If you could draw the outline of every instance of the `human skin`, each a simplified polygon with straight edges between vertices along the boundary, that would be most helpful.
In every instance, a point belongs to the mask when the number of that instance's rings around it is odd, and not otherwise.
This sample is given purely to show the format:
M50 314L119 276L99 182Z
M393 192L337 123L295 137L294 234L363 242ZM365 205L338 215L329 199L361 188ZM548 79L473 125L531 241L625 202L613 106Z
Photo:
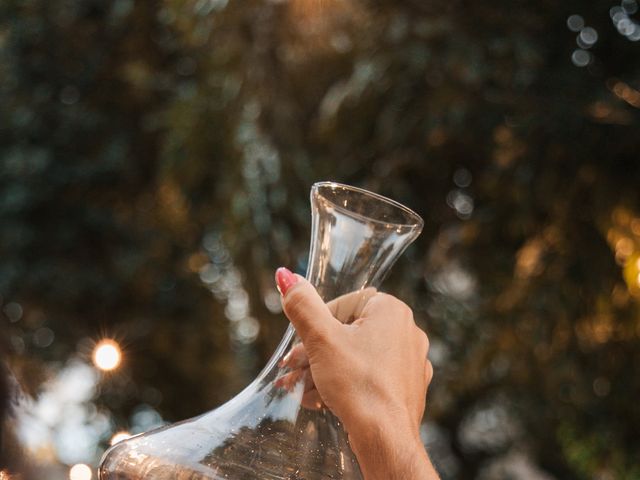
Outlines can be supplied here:
M282 363L292 369L288 381L297 381L305 368L310 370L312 381L308 379L304 402L308 408L328 407L342 422L366 480L396 480L419 479L430 480L439 478L420 439L419 430L425 406L427 388L433 375L433 369L427 358L428 339L425 333L415 325L411 308L394 297L371 289L350 323L336 317L337 303L326 305L311 284L302 277L280 267L276 273L276 280L282 296L283 309L302 341ZM286 377L280 383L286 387Z

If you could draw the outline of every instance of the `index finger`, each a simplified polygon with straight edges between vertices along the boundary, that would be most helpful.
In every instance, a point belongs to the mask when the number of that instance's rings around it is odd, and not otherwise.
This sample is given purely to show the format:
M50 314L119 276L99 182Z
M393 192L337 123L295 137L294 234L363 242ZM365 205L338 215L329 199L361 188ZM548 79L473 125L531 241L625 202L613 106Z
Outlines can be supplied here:
M334 299L327 303L332 315L342 323L347 324L351 323L361 316L363 310L369 300L377 294L377 289L373 287L368 287L363 289L347 293Z

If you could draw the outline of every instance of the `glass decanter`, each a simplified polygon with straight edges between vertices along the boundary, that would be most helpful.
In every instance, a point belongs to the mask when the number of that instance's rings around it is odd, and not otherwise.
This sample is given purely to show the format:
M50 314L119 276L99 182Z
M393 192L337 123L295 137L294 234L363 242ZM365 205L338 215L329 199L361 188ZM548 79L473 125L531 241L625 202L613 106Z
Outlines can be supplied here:
M292 377L290 369L281 366L283 358L300 342L291 324L272 358L254 381L234 398L212 411L191 419L142 434L116 444L105 453L99 469L99 480L212 480L225 479L314 480L337 479L362 480L360 469L339 421L331 412L320 404L304 407L305 373L284 389L281 379ZM351 302L340 302L342 312L334 312L342 322L352 321L368 296L378 287L393 264L405 249L421 232L423 221L416 213L394 201L362 189L331 182L314 183L311 191L312 229L307 279L313 284L326 303L350 293Z

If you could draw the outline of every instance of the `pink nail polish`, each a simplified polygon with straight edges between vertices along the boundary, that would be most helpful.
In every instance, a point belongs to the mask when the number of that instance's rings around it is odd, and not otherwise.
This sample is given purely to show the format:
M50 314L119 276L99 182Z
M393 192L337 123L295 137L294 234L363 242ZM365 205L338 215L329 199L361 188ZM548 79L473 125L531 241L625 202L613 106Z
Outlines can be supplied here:
M283 267L281 267L276 270L276 281L278 289L283 297L291 286L295 284L299 279L290 271Z
M281 368L285 367L290 362L291 358L291 352L288 352L280 361L278 365Z

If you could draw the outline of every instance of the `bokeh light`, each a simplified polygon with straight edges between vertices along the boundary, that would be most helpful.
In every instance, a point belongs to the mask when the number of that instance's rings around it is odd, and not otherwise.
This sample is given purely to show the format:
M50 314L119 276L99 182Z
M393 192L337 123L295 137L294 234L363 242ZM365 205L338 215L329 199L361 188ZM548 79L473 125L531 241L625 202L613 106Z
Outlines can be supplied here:
M85 464L77 464L72 466L69 472L69 480L91 480L93 475L91 468Z
M105 371L110 371L115 369L120 365L122 358L122 353L118 343L112 340L106 339L96 344L92 356L94 365L99 369Z
M567 20L567 25L570 30L574 32L580 32L580 31L584 26L584 20L582 16L577 14L572 14L574 15L569 16Z
M585 50L581 49L577 49L572 53L571 59L574 65L578 67L585 67L590 63L591 59L591 54Z
M131 437L130 433L126 431L119 431L113 435L110 441L110 445L114 445L117 443L127 439Z

